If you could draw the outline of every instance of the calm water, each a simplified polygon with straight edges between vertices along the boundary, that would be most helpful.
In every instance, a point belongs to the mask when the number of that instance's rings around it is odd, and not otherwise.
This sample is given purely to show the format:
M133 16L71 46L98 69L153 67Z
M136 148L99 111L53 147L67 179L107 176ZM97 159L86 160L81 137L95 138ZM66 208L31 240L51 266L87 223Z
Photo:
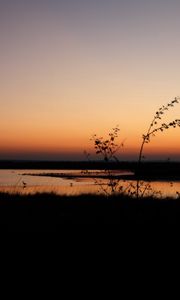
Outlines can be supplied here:
M106 187L107 179L99 179L96 181L92 178L68 178L59 178L53 177L22 175L25 173L30 173L34 174L43 173L57 173L76 174L80 174L82 170L0 170L0 191L6 191L11 193L18 192L25 194L31 193L42 192L54 192L58 194L65 194L69 195L85 193L95 193L102 192L104 187ZM176 196L176 192L180 192L180 181L173 182L161 181L151 182L152 189L156 192L161 191L163 196ZM120 185L125 188L129 182L120 181ZM26 186L25 189L23 182L25 182ZM131 183L135 185L135 181Z

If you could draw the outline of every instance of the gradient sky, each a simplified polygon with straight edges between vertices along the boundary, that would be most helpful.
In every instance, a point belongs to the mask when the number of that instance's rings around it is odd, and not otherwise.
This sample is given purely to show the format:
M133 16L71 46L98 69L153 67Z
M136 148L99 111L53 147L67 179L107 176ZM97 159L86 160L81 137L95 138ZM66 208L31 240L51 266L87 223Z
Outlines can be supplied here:
M91 150L92 144L89 140L93 133L105 136L111 128L119 124L120 130L119 142L125 139L125 146L119 157L126 159L136 158L142 135L147 128L156 110L161 106L180 94L180 0L44 0L0 0L0 159L12 158L23 159L84 159L83 150ZM179 127L158 135L146 148L147 158L154 154L156 158L180 158ZM167 120L180 117L180 104L167 114Z

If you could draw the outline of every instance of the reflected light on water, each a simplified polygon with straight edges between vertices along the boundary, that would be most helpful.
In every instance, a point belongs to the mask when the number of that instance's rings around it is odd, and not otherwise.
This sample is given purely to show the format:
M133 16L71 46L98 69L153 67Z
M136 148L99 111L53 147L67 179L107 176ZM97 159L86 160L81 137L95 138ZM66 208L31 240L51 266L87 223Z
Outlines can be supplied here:
M24 176L21 174L27 173L31 173L35 174L40 173L71 173L78 173L82 172L78 170L75 171L71 170L21 170L0 170L0 192L16 193L25 194L46 193L52 192L61 195L74 195L96 193L103 193L103 188L106 187L107 189L107 179L97 179L96 181L92 178L61 178L41 176ZM167 196L176 197L176 193L180 191L180 182L178 181L175 182L159 181L150 182L152 191L156 193L160 191L162 196ZM136 187L136 181L124 181L122 180L118 182L124 189L130 182Z
M92 193L98 193L99 189L99 187L95 185L89 185L88 184L81 186L82 185L77 185L71 186L73 185L65 186L29 186L25 188L21 187L0 187L0 191L11 193L29 194L42 193L47 193L51 192L60 195L78 195L83 193L87 194Z

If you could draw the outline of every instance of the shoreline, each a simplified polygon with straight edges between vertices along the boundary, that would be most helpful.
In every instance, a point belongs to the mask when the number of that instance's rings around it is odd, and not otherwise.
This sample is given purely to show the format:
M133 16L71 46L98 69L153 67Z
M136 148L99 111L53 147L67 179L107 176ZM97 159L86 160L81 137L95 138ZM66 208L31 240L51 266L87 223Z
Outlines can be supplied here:
M75 179L81 179L85 178L94 179L107 179L120 180L135 181L139 180L148 181L180 181L180 174L179 176L171 175L162 176L158 175L152 175L150 176L146 175L144 176L142 175L138 177L135 175L134 174L130 175L114 175L110 176L101 174L97 175L97 174L92 175L88 174L77 174L55 173L25 173L21 175L24 176L32 176L37 177L35 176L44 177L48 177L63 178L68 180Z

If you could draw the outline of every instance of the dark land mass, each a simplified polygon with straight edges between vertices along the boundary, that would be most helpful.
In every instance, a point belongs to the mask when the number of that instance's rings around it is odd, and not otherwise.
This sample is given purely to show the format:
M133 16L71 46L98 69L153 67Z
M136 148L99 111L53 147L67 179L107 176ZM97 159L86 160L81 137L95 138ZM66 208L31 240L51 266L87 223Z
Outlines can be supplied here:
M30 170L34 169L47 170L65 170L63 169L70 170L102 170L106 169L117 170L125 170L133 172L136 175L128 179L137 179L137 174L139 179L154 180L180 180L180 162L145 162L141 163L140 167L138 168L137 162L130 162L126 161L120 162L110 162L108 163L104 161L90 161L92 162L86 161L0 161L0 169L25 169Z
M24 173L21 175L25 176L29 176L52 177L59 178L72 179L88 178L101 179L111 179L128 180L132 180L136 179L136 176L132 175L116 175L114 174L110 175L102 173L103 174L98 174L98 172L93 174L89 171L87 172L89 173L80 173L76 174L72 172L70 173L60 173L62 172L54 173L49 172L43 173Z
M58 170L65 170L63 169L72 170L70 169L77 170L103 170L107 168L114 170L121 169L134 169L137 163L133 162L110 162L108 163L104 161L24 161L0 160L0 169L38 169L43 170L47 169Z
M137 162L131 162L127 161L119 162L110 162L108 163L104 161L0 161L0 169L21 169L31 170L35 169L44 170L108 170L106 169L113 170L120 170L129 171L135 174L131 175L125 176L127 175L119 176L123 179L130 179L134 180L138 179L149 180L180 180L180 162L168 162L170 161L162 162L156 162L158 161L153 162L147 161L149 162L142 162L138 168ZM48 171L49 175L43 174L43 176L55 176L55 174L50 174ZM59 174L56 174L56 178L57 177L63 177ZM67 178L67 175L63 176Z
M61 196L53 194L46 194L24 195L15 194L13 195L6 193L0 193L0 229L4 232L36 232L34 231L46 232L61 231L63 225L74 224L93 224L97 225L108 224L116 224L122 229L134 224L145 224L156 225L173 224L180 225L180 203L179 199L172 199L168 198L164 199L147 198L139 199L138 200L127 196L107 196L99 195Z

